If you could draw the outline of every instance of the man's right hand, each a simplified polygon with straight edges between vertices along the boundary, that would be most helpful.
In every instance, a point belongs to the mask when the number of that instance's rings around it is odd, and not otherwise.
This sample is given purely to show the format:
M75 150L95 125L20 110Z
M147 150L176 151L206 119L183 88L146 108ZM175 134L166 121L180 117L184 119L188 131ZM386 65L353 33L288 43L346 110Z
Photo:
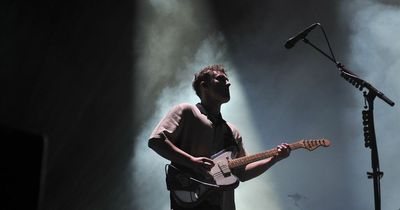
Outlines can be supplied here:
M204 157L192 157L191 160L193 164L192 165L192 169L197 173L204 175L208 175L208 170L209 172L214 165L215 165L212 159Z

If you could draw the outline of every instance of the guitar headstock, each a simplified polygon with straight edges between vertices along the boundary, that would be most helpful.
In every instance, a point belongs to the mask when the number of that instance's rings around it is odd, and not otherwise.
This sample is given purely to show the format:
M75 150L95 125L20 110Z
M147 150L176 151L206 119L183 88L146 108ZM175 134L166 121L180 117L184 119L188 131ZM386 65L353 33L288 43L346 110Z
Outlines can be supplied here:
M328 139L318 139L314 140L301 140L300 143L302 146L304 148L310 151L314 150L319 147L321 146L325 147L329 147L331 143L330 142Z

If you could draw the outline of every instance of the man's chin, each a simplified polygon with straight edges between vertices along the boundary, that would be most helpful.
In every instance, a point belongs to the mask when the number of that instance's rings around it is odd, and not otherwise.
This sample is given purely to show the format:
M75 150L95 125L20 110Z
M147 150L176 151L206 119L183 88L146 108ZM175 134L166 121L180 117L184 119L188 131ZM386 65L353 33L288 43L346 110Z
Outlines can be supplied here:
M230 97L227 97L223 99L222 102L225 103L229 102L230 101Z

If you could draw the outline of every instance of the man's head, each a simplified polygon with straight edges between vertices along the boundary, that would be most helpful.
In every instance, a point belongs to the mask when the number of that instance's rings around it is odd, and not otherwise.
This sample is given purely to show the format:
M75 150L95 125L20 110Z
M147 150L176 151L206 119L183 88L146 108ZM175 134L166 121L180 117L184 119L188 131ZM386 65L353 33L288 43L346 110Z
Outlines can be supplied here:
M228 102L230 99L229 88L230 84L224 67L221 65L212 65L204 68L196 74L192 84L193 88L198 96L199 96L202 101L205 97L209 99L220 101L222 103Z

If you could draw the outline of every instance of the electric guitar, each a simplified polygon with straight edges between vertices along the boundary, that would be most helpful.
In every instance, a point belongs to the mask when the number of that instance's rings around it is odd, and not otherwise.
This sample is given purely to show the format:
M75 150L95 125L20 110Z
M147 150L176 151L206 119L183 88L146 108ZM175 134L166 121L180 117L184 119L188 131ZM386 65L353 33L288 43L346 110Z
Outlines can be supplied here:
M232 173L232 169L238 168L254 162L274 156L278 154L277 148L268 150L252 155L242 157L233 159L233 152L230 150L223 150L215 154L211 158L215 164L206 175L199 175L182 168L171 165L169 165L167 176L167 185L173 197L177 202L180 205L184 207L193 207L200 203L206 198L208 194L214 190L227 190L236 188L239 184L238 178ZM330 141L326 139L318 139L316 140L302 140L289 144L291 150L302 148L312 151L321 146L326 147L330 146Z

